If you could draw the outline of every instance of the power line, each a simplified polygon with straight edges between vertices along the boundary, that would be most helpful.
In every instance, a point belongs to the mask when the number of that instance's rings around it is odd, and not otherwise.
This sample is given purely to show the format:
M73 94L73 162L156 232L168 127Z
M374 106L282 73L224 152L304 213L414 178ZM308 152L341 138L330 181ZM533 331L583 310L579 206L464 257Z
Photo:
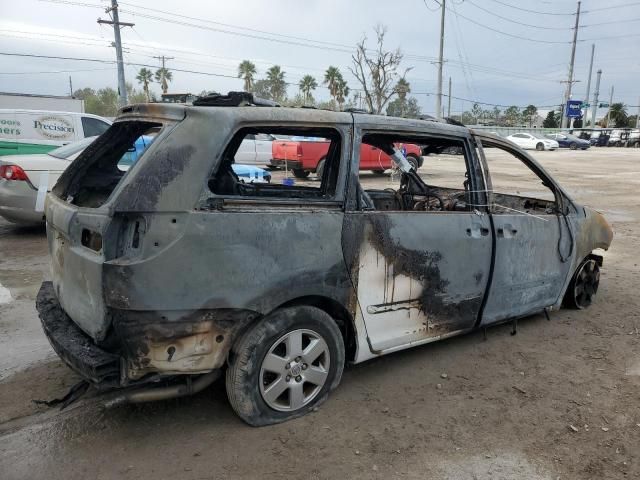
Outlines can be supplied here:
M633 18L635 19L619 20L611 21L607 22L603 22L592 24L587 24L581 25L582 28L598 26L622 23L628 23L633 22L640 21L640 18Z
M640 2L632 2L630 3L623 4L617 5L612 5L605 7L596 8L585 11L584 13L588 13L593 12L607 10L613 10L619 8L624 8L630 6L640 5ZM492 1L496 1L498 0L494 0Z
M456 14L460 17L464 19L471 23L500 34L514 38L533 42L537 43L552 44L567 44L572 43L567 41L556 41L536 39L528 37L524 37L499 30L488 26L469 18L459 13Z
M71 73L84 72L107 71L113 71L115 68L104 68L102 69L86 69L68 70L46 71L40 71L18 72L0 72L0 75L23 75L46 74Z
M533 28L549 30L570 30L570 27L549 27L537 25L530 24L521 22L502 16L483 7L477 4L470 0L465 1L470 4L483 11L503 20L520 25L529 27Z
M514 72L484 65L475 64L465 61L448 60L447 62L453 67L481 72L482 73L492 74L539 82L554 82L556 80L537 76L526 72ZM111 48L107 40L103 40L95 38L61 35L50 33L42 33L14 30L4 30L0 29L1 32L18 33L28 35L37 35L38 37L33 37L34 40L65 44L73 44L77 46L78 42L71 41L71 39L80 40L88 45L107 48ZM123 43L125 48L132 51L146 50L155 53L159 53L158 47L163 51L176 52L185 55L190 55L194 56L227 59L237 61L242 60L228 57L214 55L204 52L194 51L165 46L159 47L137 43L137 42L128 41ZM310 70L325 71L314 67L280 64L285 67L303 70ZM430 57L424 57L416 56L411 60L422 62L431 62ZM260 60L255 63L270 64L278 63L265 60ZM8 35L0 33L0 36L6 36L16 38L28 38L30 37ZM54 37L53 39L47 38L42 38L43 36ZM219 64L215 65L227 67L226 65ZM230 65L228 68L233 69Z
M632 34L624 34L611 36L592 38L580 40L581 42L590 41L606 40L611 39L616 39L620 38L633 37L640 36L640 33L636 33Z
M512 5L499 0L490 0L492 1L510 8L530 13L534 13L538 14L556 16L572 16L576 13L567 13L547 12L532 10L523 8Z

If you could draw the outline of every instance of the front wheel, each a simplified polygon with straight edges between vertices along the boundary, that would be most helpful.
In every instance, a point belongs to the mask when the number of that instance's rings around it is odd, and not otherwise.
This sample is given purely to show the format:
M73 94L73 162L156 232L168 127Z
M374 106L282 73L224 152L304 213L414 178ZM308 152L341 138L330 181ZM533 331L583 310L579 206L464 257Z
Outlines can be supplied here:
M283 422L306 414L326 399L329 393L339 384L344 366L345 354L342 336L334 320L325 311L309 306L299 306L277 310L254 326L240 338L232 350L226 376L227 395L234 410L244 421L253 426L261 426Z
M600 275L599 266L596 260L592 258L586 258L578 268L568 287L565 297L565 303L567 307L578 309L584 309L591 305L594 296L597 292L599 284Z
M536 144L536 150L539 151L543 151L545 149L544 144L540 142Z
M571 143L569 147L572 150L576 150L577 148L577 144L575 143Z

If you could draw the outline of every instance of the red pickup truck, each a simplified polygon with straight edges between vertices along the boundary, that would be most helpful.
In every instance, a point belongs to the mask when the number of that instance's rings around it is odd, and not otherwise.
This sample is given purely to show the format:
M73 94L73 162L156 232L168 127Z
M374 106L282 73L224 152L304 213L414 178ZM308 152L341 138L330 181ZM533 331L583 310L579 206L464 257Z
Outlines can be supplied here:
M287 166L297 178L307 178L311 172L315 172L318 177L322 175L324 163L330 144L330 140L273 140L272 145L272 156L271 165L278 167ZM369 145L362 144L360 151L360 170L369 170L379 174L392 167L392 161L390 157L379 149ZM413 144L398 144L397 148L403 148L408 161L417 169L421 166L422 162L421 150L420 146Z

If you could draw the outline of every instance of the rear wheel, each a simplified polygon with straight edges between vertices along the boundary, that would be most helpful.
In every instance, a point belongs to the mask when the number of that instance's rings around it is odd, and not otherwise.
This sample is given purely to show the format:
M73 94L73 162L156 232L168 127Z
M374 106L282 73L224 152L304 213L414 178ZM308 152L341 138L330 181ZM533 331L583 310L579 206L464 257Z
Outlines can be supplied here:
M536 150L539 151L543 151L545 148L543 143L540 142L536 144Z
M584 309L591 305L594 296L597 292L599 284L600 273L597 261L592 258L586 258L578 268L569 286L565 295L565 304L571 308L580 309Z
M233 349L226 375L227 394L234 411L248 424L258 426L279 423L305 414L324 401L330 392L339 384L344 366L344 343L340 332L334 320L325 312L317 308L308 306L298 306L275 311L253 327L240 338Z
M292 169L293 174L296 178L303 179L307 178L309 176L310 172L305 170L299 169Z

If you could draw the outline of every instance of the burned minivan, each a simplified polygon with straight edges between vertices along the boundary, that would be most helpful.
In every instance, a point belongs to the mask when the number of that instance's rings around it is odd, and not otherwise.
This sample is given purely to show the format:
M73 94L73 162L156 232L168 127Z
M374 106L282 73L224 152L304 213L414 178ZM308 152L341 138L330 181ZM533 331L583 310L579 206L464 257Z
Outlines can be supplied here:
M59 357L94 386L112 392L111 402L137 402L170 398L201 391L224 373L230 405L250 425L272 424L303 415L322 402L339 383L345 365L541 312L589 306L598 288L602 257L597 249L608 249L613 232L601 214L576 203L532 157L506 140L443 122L394 118L367 114L265 106L248 94L205 97L192 105L143 104L124 107L111 127L70 165L49 195L46 203L47 235L52 261L52 281L43 283L36 302L43 328ZM321 172L302 179L293 176L286 162L297 160L296 141L281 167L273 170L271 183L243 183L232 170L236 153L245 138L268 134L274 143L292 138L319 139L326 151ZM362 148L391 157L396 167L382 174L358 169ZM152 139L142 156L126 171L117 166L141 136ZM405 144L420 145L424 163L416 170L403 152Z

